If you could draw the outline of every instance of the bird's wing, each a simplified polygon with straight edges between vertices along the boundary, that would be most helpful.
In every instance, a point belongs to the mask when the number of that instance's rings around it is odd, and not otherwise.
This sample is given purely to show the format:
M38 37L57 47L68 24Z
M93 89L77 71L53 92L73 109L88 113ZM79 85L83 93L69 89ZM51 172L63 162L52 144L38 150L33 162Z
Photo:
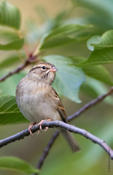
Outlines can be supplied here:
M66 118L67 116L63 105L60 99L60 98L55 90L52 88L52 94L51 94L57 102L58 106L57 105L57 109L60 115L62 120L65 122L66 122Z

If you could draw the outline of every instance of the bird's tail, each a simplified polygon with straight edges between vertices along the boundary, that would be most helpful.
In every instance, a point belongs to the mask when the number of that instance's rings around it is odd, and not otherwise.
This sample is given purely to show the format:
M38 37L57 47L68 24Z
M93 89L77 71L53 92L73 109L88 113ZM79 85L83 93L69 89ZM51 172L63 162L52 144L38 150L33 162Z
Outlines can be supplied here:
M61 132L64 137L68 143L72 151L75 152L79 151L80 149L77 143L71 134L72 133L70 133L67 131L63 129L61 129Z

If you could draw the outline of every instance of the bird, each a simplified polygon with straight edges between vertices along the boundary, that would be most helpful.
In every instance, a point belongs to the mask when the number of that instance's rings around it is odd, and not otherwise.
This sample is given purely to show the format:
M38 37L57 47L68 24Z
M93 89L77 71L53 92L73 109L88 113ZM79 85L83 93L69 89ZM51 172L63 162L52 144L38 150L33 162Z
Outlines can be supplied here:
M58 120L62 121L67 122L66 117L67 119L67 116L63 105L59 96L55 90L52 86L52 82L53 83L56 76L56 72L57 70L55 66L53 64L45 62L41 62L36 65L32 67L25 77L21 79L17 86L16 91L16 102L20 111L24 116L27 120L28 120L33 123L29 125L28 129L31 134L33 134L32 133L31 129L33 125L37 124L40 126L40 130L43 122L44 121L53 121ZM67 141L70 147L73 152L79 151L79 147L72 135L69 131L63 129L59 129Z

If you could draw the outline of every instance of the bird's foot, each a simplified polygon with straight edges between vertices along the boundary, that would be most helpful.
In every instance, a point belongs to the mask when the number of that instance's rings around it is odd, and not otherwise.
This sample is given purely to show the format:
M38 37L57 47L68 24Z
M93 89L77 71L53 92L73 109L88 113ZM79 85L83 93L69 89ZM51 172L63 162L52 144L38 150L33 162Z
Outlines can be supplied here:
M34 135L33 134L31 130L32 128L36 123L33 123L29 125L28 130L30 134L30 135Z
M53 121L50 119L46 119L48 120L42 120L38 123L37 124L39 127L38 133L39 135L40 131L44 130L42 129L42 125L44 121ZM31 132L32 127L37 123L33 123L29 125L28 130L31 136L32 134L33 136L32 130ZM48 129L48 127L45 127L44 131L47 131Z
M44 121L52 121L50 118L46 120L41 120L38 124L38 125L41 131L42 129L42 125ZM48 129L48 127L45 127L44 131L47 131Z

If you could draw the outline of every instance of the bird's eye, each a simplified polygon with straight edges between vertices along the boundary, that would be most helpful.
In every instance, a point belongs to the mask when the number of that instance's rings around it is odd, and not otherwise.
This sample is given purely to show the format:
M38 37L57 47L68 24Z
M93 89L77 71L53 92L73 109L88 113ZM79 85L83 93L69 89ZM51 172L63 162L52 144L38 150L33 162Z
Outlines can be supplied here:
M46 67L44 66L42 66L42 69L46 69Z

